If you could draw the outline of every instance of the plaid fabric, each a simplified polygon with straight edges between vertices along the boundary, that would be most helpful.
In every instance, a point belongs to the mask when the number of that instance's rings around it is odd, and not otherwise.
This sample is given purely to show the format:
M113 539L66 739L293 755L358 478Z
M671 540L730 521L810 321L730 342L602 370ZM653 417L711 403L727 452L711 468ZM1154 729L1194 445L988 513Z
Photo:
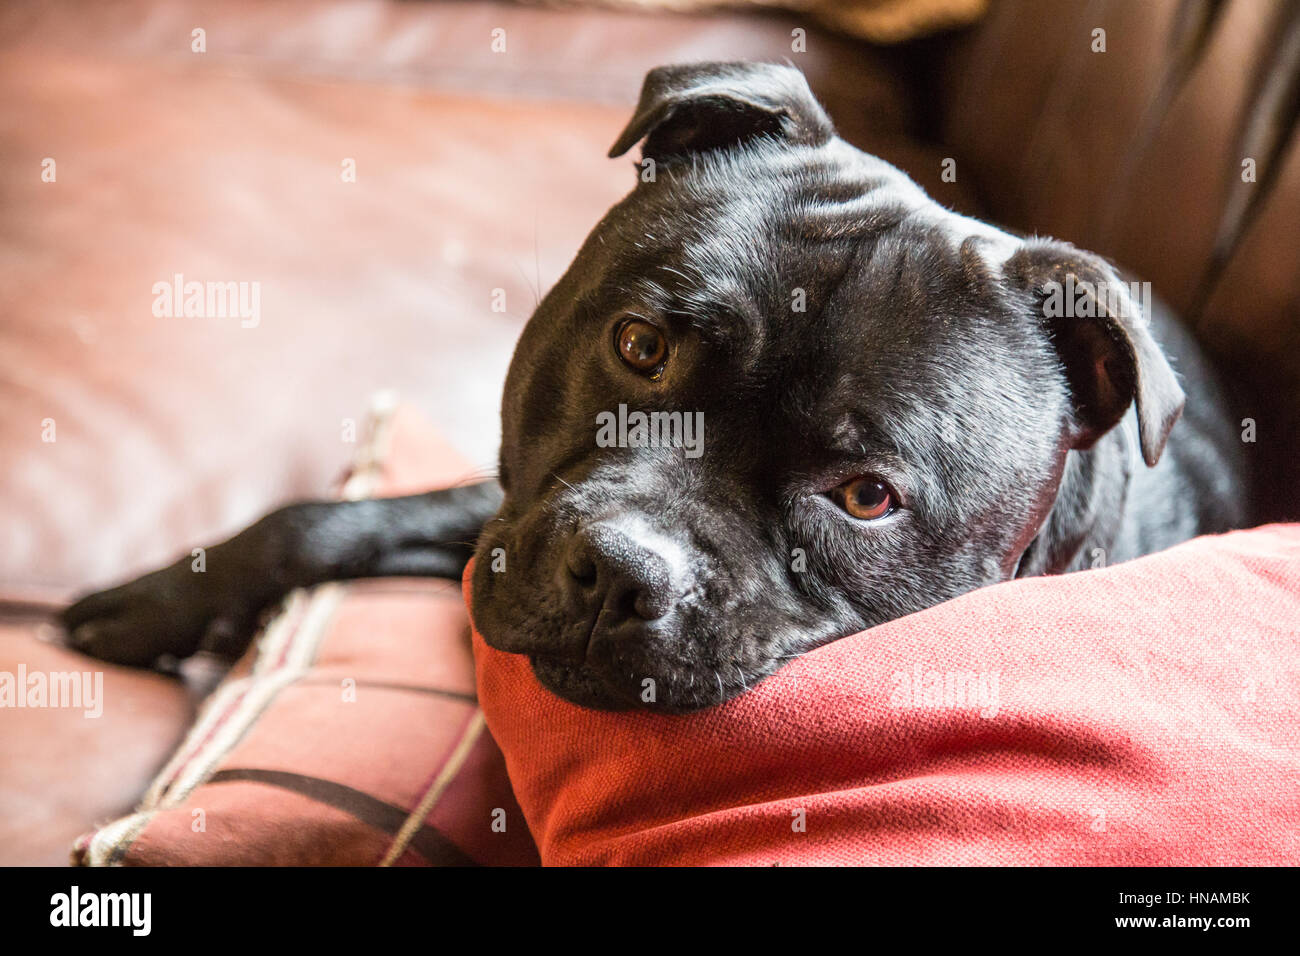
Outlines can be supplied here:
M506 777L504 764L477 708L467 617L458 587L440 582L391 580L327 585L293 594L206 703L192 731L153 783L136 812L82 837L73 848L73 862L83 865L533 865L539 859ZM408 410L379 409L343 492L344 496L399 495L464 479L464 462Z

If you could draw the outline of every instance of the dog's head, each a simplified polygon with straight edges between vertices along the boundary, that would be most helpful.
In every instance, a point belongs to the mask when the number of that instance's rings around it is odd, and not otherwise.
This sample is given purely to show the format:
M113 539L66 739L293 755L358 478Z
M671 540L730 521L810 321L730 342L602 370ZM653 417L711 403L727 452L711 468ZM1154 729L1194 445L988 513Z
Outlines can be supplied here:
M1051 318L1040 305L1050 282L1122 288L1104 261L1060 242L1024 241L941 208L900 171L843 143L795 68L755 64L706 64L654 70L612 156L645 139L636 189L603 219L527 325L515 352L504 395L500 475L506 503L480 540L473 583L473 617L489 645L530 656L536 675L552 691L586 706L688 710L719 703L818 645L1011 576L1052 509L1068 454L1107 433L1136 400L1143 456L1154 463L1181 408L1183 394L1130 299L1096 294L1086 316Z

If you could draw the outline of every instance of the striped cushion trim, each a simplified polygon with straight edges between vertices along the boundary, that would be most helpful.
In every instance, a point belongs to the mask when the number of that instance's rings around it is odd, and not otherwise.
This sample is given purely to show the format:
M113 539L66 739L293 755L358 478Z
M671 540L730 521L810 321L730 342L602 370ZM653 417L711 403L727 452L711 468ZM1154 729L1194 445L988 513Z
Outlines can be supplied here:
M353 679L357 689L372 689L405 692L416 694L435 696L471 704L477 704L477 695L430 686L409 684L398 682L361 679ZM339 681L333 677L305 677L298 682L302 686L319 686L326 685L336 687Z
M234 782L253 782L294 792L347 813L370 826L401 839L406 834L399 857L409 846L432 864L442 866L476 866L475 862L436 829L418 824L407 833L410 818L404 809L380 800L367 793L328 779L284 771L249 768L228 768L216 772L207 782L208 786Z
M416 808L408 817L380 864L385 867L393 865L405 851L416 833L420 831L427 817L450 782L454 779L485 727L485 723L482 711L476 708L452 753L435 776Z
M220 698L204 709L204 715L189 738L194 744L184 749L174 766L169 765L146 796L141 808L164 809L179 805L211 773L212 769L242 738L279 692L302 676L311 665L346 590L341 584L326 584L308 594L300 593L290 596L290 612L277 618L271 631L283 636L283 646L271 650L279 657L278 665L259 674L256 665L253 675L231 683L219 692ZM268 654L259 649L259 664Z
M137 812L109 824L73 846L73 861L88 866L119 865L134 842L156 813L179 805L212 775L214 769L247 732L282 689L300 679L314 663L322 641L347 590L345 585L333 583L290 594L259 636L254 665L249 676L224 684L206 701L195 725L147 791ZM396 400L392 393L383 393L372 400L369 433L340 492L342 498L354 500L372 496L378 487L389 451Z

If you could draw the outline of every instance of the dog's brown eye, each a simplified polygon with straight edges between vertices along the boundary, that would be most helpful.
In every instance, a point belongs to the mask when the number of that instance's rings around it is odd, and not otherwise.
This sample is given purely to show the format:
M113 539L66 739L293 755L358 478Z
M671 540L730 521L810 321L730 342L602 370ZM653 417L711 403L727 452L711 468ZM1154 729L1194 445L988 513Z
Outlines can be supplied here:
M880 518L892 512L896 506L895 497L887 484L875 478L868 476L853 479L837 487L830 492L831 498L845 511L853 517L862 520L871 520Z
M657 371L663 364L667 355L667 342L660 330L650 323L640 319L628 319L619 326L616 337L616 348L623 361L632 368L643 373L652 373Z

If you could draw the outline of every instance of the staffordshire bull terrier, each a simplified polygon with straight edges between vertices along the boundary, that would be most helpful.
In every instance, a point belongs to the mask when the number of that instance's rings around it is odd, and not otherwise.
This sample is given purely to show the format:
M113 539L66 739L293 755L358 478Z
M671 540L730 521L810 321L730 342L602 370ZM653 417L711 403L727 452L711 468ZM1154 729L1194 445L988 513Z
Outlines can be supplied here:
M1054 239L1022 238L940 207L900 170L841 141L798 70L777 64L713 63L654 69L611 157L644 142L635 189L606 215L522 331L504 389L499 480L390 500L293 503L208 552L206 574L191 573L188 560L73 604L61 616L74 646L103 659L140 665L205 649L235 655L246 647L262 612L291 589L328 580L390 575L459 576L474 553L472 619L490 646L528 656L541 683L582 706L690 711L728 700L808 649L994 583L1115 563L1243 523L1243 478L1222 396L1194 343L1162 309L1099 257ZM641 703L643 679L655 679L657 702Z

